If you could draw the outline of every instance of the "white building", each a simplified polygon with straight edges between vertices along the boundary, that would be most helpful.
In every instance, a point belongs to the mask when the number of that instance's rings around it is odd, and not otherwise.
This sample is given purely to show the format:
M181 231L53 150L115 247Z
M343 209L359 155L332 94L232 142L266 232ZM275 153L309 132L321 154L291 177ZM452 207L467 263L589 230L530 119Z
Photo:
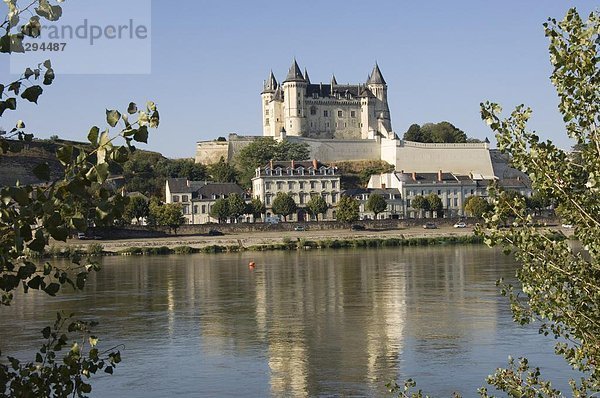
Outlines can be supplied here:
M464 205L467 198L474 195L488 198L488 193L487 189L490 183L497 179L489 179L480 174L461 175L448 172L439 171L435 173L420 173L414 172L408 173L402 171L371 176L368 186L370 188L395 188L399 190L403 199L403 213L409 218L414 218L418 216L420 210L412 207L412 202L416 196L426 196L432 193L440 197L442 201L444 212L444 217L455 217L464 215ZM500 185L505 189L517 191L525 196L531 196L531 186L527 179L520 177L513 179L499 180Z
M395 219L404 218L404 203L399 189L395 188L369 188L365 189L361 188L351 189L343 191L343 196L349 196L359 201L359 215L360 219L374 219L374 213L366 209L366 205L371 195L379 195L383 197L387 204L387 208L382 212L377 215L377 219Z
M311 217L305 206L313 195L320 195L330 206L323 219L333 219L333 209L339 201L341 190L340 176L335 168L315 161L273 161L266 165L256 169L256 175L252 180L252 188L253 196L259 199L264 203L267 210L266 217L271 217L273 213L272 208L273 200L279 192L290 194L298 207L297 214L287 219L293 221L306 221Z
M185 178L170 178L166 180L166 203L181 203L183 215L187 224L195 224L216 223L218 220L210 216L210 211L215 202L219 199L225 199L230 195L235 193L247 200L248 196L241 187L233 183L219 183L195 181L190 181Z

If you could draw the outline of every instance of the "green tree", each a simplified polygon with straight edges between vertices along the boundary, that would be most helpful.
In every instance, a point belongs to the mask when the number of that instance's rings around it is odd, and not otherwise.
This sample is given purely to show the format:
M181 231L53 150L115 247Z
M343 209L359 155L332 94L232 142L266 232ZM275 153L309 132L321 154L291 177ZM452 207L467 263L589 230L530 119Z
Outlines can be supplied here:
M329 206L324 198L320 195L312 195L310 200L307 203L306 207L310 214L316 217L318 223L318 214L325 214Z
M336 214L336 219L341 222L350 223L357 221L359 218L359 203L356 199L349 196L343 195L338 203Z
M229 216L234 218L236 221L243 215L247 213L247 205L243 198L238 194L234 193L229 195L227 199L229 212Z
M411 208L419 210L419 218L423 218L423 212L426 212L430 210L430 204L426 197L419 195L415 197L414 197L411 203Z
M256 168L264 166L271 160L278 160L282 161L289 160L306 160L310 157L309 152L308 145L286 141L278 142L270 137L264 137L254 141L242 149L236 156L233 163L238 171L238 181L243 187L251 187L251 180L255 175Z
M428 209L431 213L432 217L435 212L436 217L440 217L442 215L443 209L443 203L441 199L438 195L434 193L430 193L426 198L426 199L428 203Z
M182 206L178 203L163 204L162 217L161 221L162 225L167 226L176 233L179 227L185 223L185 219L182 212Z
M404 140L427 143L465 143L473 139L468 138L464 132L447 121L444 121L439 123L427 123L422 126L415 124L411 125L404 135Z
M209 213L211 217L217 219L219 223L228 219L231 215L229 207L229 203L227 199L219 198L211 207Z
M283 216L285 221L287 222L287 217L295 213L297 209L297 206L292 196L286 193L279 192L273 201L272 209L274 213Z
M467 198L464 203L464 211L468 216L478 218L482 218L486 212L490 211L491 207L490 203L482 197L473 195Z
M139 223L141 219L148 217L149 213L149 204L147 199L141 196L134 196L129 198L129 202L125 208L124 215L124 219L127 223L131 223L131 220L135 219Z
M212 180L220 183L235 182L237 178L235 168L226 162L222 156L219 161L209 166L208 170Z
M579 162L570 161L570 155L549 141L541 142L538 136L526 128L532 111L523 105L518 106L507 119L500 118L501 108L498 104L488 102L482 105L482 119L495 131L499 149L510 155L512 164L529 175L534 190L542 192L560 208L565 221L575 226L574 237L581 245L582 250L573 250L568 241L550 237L544 232L529 226L532 217L527 212L525 199L521 197L510 198L493 187L491 191L495 212L485 221L489 231L486 235L486 243L493 245L502 245L514 254L522 265L517 272L523 294L518 294L509 284L502 287L510 298L515 320L523 324L539 320L541 335L549 334L557 339L556 352L564 357L569 364L581 372L581 379L572 382L570 395L584 397L597 395L600 390L600 219L600 175L600 70L599 66L600 16L597 11L592 13L587 22L582 20L575 9L570 9L562 21L551 19L543 26L550 43L550 59L553 66L551 80L557 91L559 99L559 109L563 116L567 133L581 148ZM509 369L500 369L489 379L489 383L512 396L533 396L532 389L537 388L526 375L529 365L509 363ZM510 228L500 229L500 225L506 222L508 215L513 215L516 221ZM541 391L544 396L557 396L546 388Z
M262 215L266 213L266 207L262 201L258 198L254 197L252 200L247 206L248 206L248 208L246 212L248 214L252 214L254 218L254 220L259 219L263 216Z
M368 199L365 206L366 210L374 213L374 219L376 220L378 219L378 215L387 209L387 203L385 199L382 195L376 194L371 194Z
M529 210L533 211L534 215L541 215L542 211L546 209L552 205L552 202L549 197L542 192L536 190L531 197L525 198L526 202L526 206Z
M167 226L176 233L179 227L184 224L185 220L183 216L181 204L177 203L171 203L165 204L161 203L157 200L151 200L149 207L149 224L156 226Z
M409 128L404 134L403 139L407 141L420 142L430 142L425 140L429 139L427 138L429 137L424 137L422 133L421 132L421 126L418 124L412 124Z

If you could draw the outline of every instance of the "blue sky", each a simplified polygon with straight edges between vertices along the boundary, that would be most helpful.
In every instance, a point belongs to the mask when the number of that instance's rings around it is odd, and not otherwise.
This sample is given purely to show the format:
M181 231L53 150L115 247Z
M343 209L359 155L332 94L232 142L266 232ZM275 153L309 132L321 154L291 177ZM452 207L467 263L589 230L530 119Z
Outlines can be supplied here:
M65 75L56 70L57 78L40 99L39 106L21 103L18 112L4 113L0 125L9 130L17 119L24 119L29 129L41 138L56 134L69 139L83 139L92 125L104 125L104 109L118 107L124 110L129 102L156 101L161 112L161 128L151 134L148 149L159 151L170 157L193 157L196 141L207 140L233 133L261 135L260 90L271 68L281 82L294 56L308 70L312 81L328 82L334 72L339 83L362 83L377 60L388 84L388 94L394 130L401 136L412 123L449 121L473 137L493 139L492 133L479 118L479 103L486 100L502 103L506 112L522 102L535 110L530 126L544 139L551 139L563 147L570 146L557 107L558 100L548 78L551 72L542 24L549 16L562 18L569 7L575 6L586 15L600 3L592 1L424 1L420 2L388 1L228 1L181 0L152 2L151 39L151 74ZM80 13L84 3L63 2L64 13ZM9 63L4 56L0 62L3 83L8 80ZM123 53L105 54L105 61L123 62ZM136 18L135 10L129 10L125 18Z

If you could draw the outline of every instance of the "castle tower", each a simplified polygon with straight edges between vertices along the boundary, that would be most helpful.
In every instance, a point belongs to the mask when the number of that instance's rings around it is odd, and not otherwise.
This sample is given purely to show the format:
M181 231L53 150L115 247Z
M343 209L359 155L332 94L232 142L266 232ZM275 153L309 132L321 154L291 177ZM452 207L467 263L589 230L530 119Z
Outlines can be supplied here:
M265 79L263 90L261 94L262 100L263 128L263 136L274 136L276 124L275 111L273 101L276 93L279 88L279 85L272 71L266 81Z
M305 99L307 87L307 83L295 59L294 59L287 76L283 83L284 99L284 118L286 122L285 128L288 136L300 136L305 129L305 119L306 115L305 104Z
M385 79L384 79L377 63L376 63L370 76L367 82L367 86L375 97L375 105L374 110L375 114L376 126L377 131L381 133L385 136L392 131L390 113L387 98L387 85ZM385 131L382 131L381 125Z

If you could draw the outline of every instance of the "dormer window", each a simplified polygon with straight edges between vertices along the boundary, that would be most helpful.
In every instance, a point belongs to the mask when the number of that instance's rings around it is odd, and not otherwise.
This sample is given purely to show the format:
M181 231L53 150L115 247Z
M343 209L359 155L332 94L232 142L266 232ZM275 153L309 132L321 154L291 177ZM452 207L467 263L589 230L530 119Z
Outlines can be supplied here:
M277 167L279 168L276 168L276 171L277 175L281 176L282 175L282 171L281 167Z
M306 170L302 167L298 168L298 174L303 175L304 175L304 170Z

